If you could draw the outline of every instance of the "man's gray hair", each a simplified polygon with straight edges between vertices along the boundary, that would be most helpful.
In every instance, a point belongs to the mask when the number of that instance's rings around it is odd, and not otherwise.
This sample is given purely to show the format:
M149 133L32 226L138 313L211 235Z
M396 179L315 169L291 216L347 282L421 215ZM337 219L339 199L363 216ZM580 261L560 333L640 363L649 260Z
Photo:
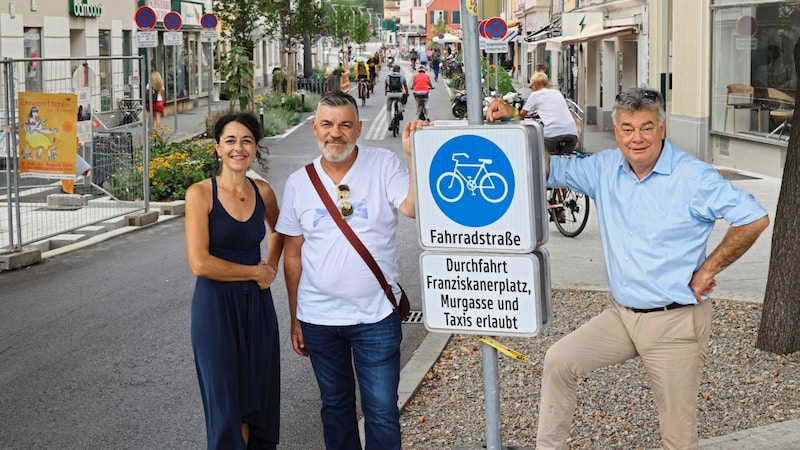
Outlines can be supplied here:
M641 110L647 110L656 111L658 115L658 121L663 123L666 119L665 103L660 92L656 90L644 87L635 87L627 90L621 93L616 97L612 111L612 119L615 126L618 122L618 116L620 112L630 113L634 113Z
M356 112L357 119L358 117L358 108L357 103L354 97L345 92L338 91L336 92L331 92L322 96L317 105L316 111L318 114L320 106L342 107L343 106L352 106Z

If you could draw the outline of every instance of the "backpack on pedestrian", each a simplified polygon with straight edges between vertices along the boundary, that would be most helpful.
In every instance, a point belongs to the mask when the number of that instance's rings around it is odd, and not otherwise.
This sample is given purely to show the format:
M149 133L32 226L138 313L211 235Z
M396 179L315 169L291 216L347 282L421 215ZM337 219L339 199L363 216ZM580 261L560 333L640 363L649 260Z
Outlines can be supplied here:
M401 75L389 74L388 77L388 88L389 92L403 92L402 80Z

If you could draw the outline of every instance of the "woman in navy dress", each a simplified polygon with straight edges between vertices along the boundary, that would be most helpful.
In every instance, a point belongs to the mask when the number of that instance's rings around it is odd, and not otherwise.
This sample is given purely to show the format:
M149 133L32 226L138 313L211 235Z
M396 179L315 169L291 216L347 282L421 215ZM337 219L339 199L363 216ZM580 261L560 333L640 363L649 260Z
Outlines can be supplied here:
M191 308L191 337L197 373L206 419L208 449L274 449L278 443L280 379L278 326L270 286L276 277L277 267L283 247L283 237L273 229L279 213L276 196L268 182L247 178L246 172L255 158L264 166L258 145L262 132L257 118L251 113L236 113L222 116L214 126L215 151L222 168L219 175L194 184L187 190L185 222L188 263L197 279ZM269 225L266 260L262 260L260 245L267 233L265 222Z

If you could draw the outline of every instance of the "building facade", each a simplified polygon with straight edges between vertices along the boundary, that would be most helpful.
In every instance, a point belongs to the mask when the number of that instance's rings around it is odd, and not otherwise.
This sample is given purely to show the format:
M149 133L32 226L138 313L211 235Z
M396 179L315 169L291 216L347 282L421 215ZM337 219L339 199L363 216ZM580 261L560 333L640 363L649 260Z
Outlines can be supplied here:
M542 5L535 0L525 0L521 22L525 38L524 63L520 65L521 76L529 77L536 64L545 64L553 85L580 104L586 112L587 121L609 129L613 126L610 115L615 95L625 89L636 86L649 86L662 91L667 103L667 136L674 144L706 161L716 164L776 176L782 176L791 119L797 94L797 77L794 70L792 53L800 35L800 0L557 0L549 2L549 16L545 19Z
M133 2L100 2L89 0L61 0L44 2L19 2L0 14L0 57L13 59L30 58L51 58L113 56L130 56L135 54L134 39L134 15L137 5ZM73 88L91 88L93 108L98 111L108 111L116 109L117 99L133 94L133 85L138 83L139 68L131 62L116 64L109 60L94 60L86 64L77 59L72 65ZM46 91L53 77L63 78L64 74L47 74L39 63L31 62L24 65L23 73L17 75L17 89L27 91Z

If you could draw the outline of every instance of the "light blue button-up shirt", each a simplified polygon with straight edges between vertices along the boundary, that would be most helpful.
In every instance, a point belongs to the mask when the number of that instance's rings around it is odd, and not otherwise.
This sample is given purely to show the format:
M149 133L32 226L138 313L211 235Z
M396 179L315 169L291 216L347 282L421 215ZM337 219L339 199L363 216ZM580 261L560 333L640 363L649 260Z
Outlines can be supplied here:
M641 308L661 307L673 303L692 304L697 302L689 285L692 275L706 259L706 245L716 220L724 219L732 226L746 225L768 214L752 195L738 189L722 177L714 167L674 147L666 140L661 154L652 172L639 181L619 149L603 151L585 158L569 158L551 157L548 186L567 186L592 198L597 208L606 268L611 291L617 302L626 307Z

